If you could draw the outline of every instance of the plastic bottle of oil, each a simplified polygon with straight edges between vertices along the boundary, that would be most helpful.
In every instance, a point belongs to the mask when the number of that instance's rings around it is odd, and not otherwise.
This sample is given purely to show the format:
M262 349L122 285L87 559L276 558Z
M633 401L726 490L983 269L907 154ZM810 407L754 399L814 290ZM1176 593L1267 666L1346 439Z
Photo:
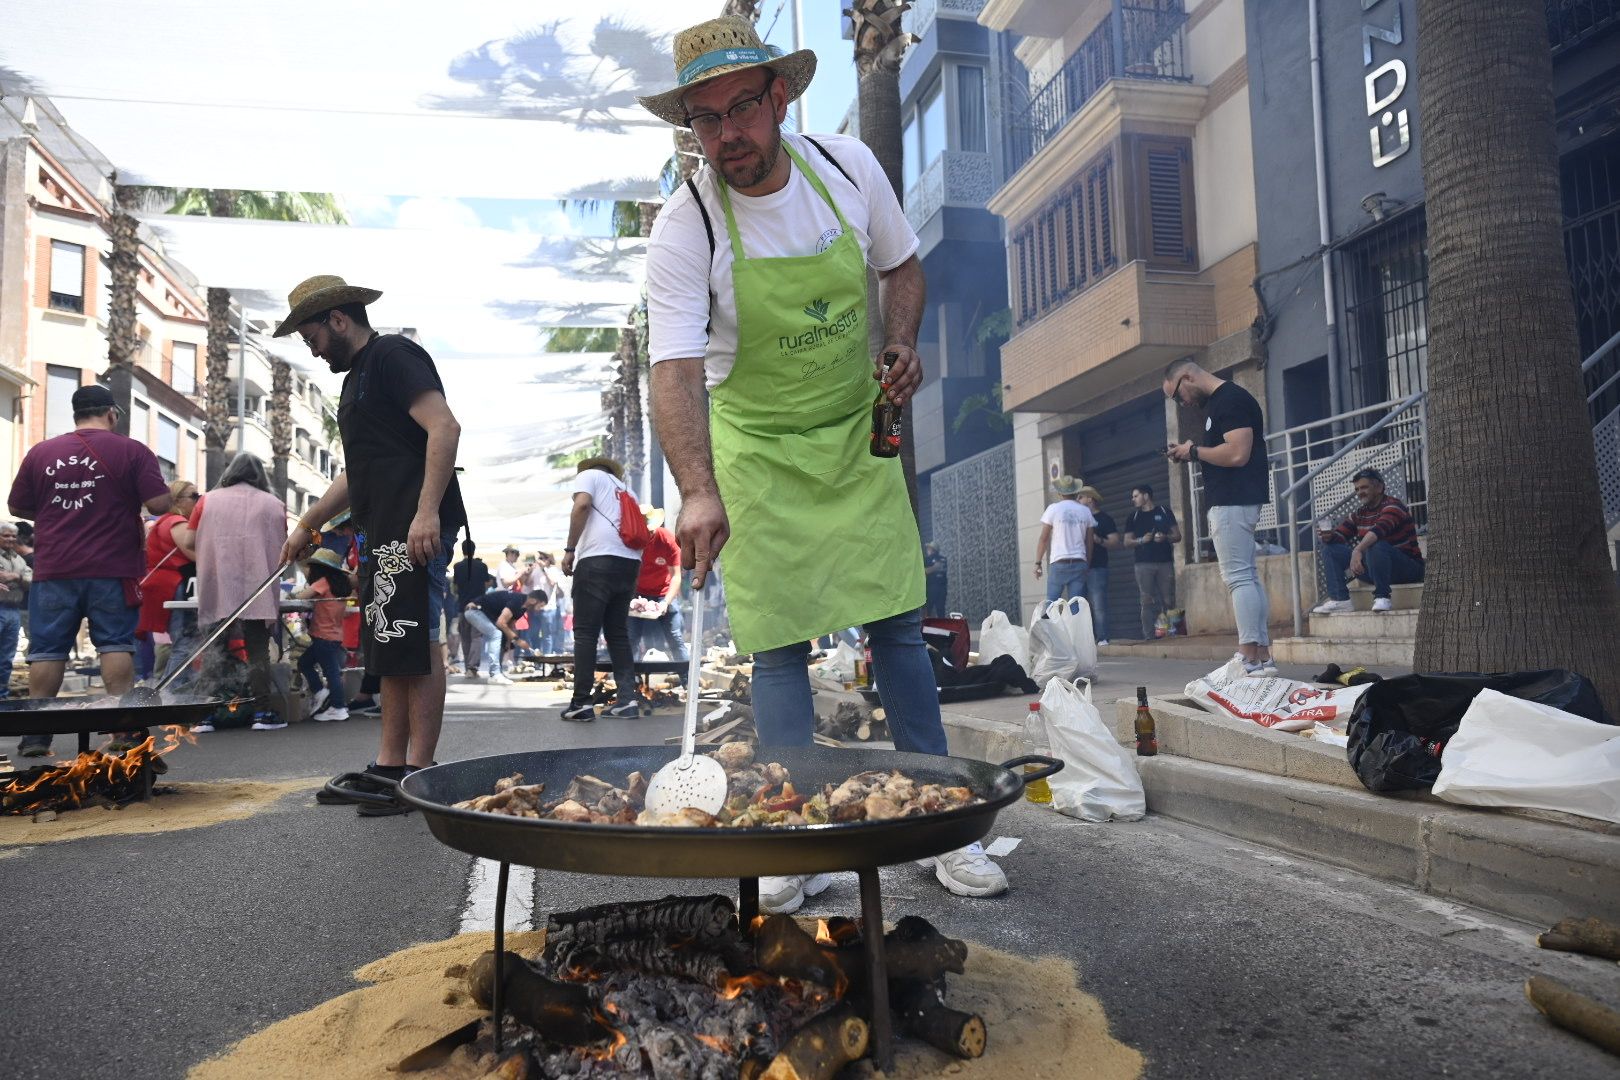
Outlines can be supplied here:
M1039 702L1031 702L1024 722L1024 738L1025 754L1048 755L1045 725ZM1025 799L1038 804L1049 804L1052 800L1052 793L1047 780L1044 778L1025 783ZM1025 773L1035 771L1041 767L1034 765L1025 765Z

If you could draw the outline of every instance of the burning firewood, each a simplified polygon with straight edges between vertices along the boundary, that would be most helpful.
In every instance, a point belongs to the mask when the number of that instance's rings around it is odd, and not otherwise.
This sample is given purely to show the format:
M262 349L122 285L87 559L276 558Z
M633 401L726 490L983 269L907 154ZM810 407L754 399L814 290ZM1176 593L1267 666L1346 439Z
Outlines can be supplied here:
M861 1058L866 1052L869 1039L869 1024L846 1007L840 1006L812 1020L793 1035L760 1076L760 1080L829 1080L847 1065Z
M736 927L736 914L732 899L718 893L700 897L669 896L659 900L629 903L606 904L551 915L547 924L546 952L549 957L556 947L571 943L588 944L655 936L689 938L705 941L719 940Z
M570 1046L585 1046L611 1039L617 1034L597 1008L589 991L585 987L549 979L518 954L507 951L503 963L502 1006L506 1014L531 1027L545 1039ZM495 952L487 951L474 962L466 976L469 993L481 1007L492 1008L495 970Z
M548 948L547 954L555 971L560 974L575 972L597 974L610 970L632 970L653 975L670 975L722 989L735 976L746 970L746 965L735 968L713 942L702 948L685 948L686 942L674 942L661 938L638 938L600 943L563 945L553 952Z
M812 982L831 988L862 985L865 977L865 945L859 941L833 948L822 946L790 916L776 914L766 919L755 934L755 962L760 969L771 974ZM947 973L961 974L965 969L967 943L943 936L921 917L907 916L884 939L887 971L891 980L919 980L931 982Z

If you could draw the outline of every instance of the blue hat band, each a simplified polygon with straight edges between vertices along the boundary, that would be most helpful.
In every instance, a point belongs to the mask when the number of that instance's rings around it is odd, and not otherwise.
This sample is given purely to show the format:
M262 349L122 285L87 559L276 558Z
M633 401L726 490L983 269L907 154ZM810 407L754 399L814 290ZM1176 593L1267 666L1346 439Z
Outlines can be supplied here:
M782 55L782 50L773 46L761 48L744 47L717 50L701 54L682 68L678 77L678 85L684 87L701 78L708 72L720 67L741 64L754 64L767 62Z

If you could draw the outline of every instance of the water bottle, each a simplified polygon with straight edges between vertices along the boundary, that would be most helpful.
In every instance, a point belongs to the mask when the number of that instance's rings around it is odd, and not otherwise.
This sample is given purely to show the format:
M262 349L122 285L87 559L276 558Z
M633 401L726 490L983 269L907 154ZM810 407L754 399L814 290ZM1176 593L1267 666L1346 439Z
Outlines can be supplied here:
M1025 718L1023 739L1025 754L1048 756L1045 724L1039 702L1031 702ZM1028 801L1039 804L1051 804L1052 794L1047 780L1042 778L1025 783L1025 796ZM1041 766L1027 764L1024 768L1026 773L1037 771Z

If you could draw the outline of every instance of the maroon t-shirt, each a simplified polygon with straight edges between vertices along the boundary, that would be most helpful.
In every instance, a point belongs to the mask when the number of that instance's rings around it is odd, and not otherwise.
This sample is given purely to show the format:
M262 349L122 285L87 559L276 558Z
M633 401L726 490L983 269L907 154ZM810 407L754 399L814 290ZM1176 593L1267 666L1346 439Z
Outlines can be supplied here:
M141 578L145 571L142 503L168 492L155 454L137 441L102 429L79 429L35 445L27 452L10 492L9 505L19 516L35 521L35 580L101 578Z

